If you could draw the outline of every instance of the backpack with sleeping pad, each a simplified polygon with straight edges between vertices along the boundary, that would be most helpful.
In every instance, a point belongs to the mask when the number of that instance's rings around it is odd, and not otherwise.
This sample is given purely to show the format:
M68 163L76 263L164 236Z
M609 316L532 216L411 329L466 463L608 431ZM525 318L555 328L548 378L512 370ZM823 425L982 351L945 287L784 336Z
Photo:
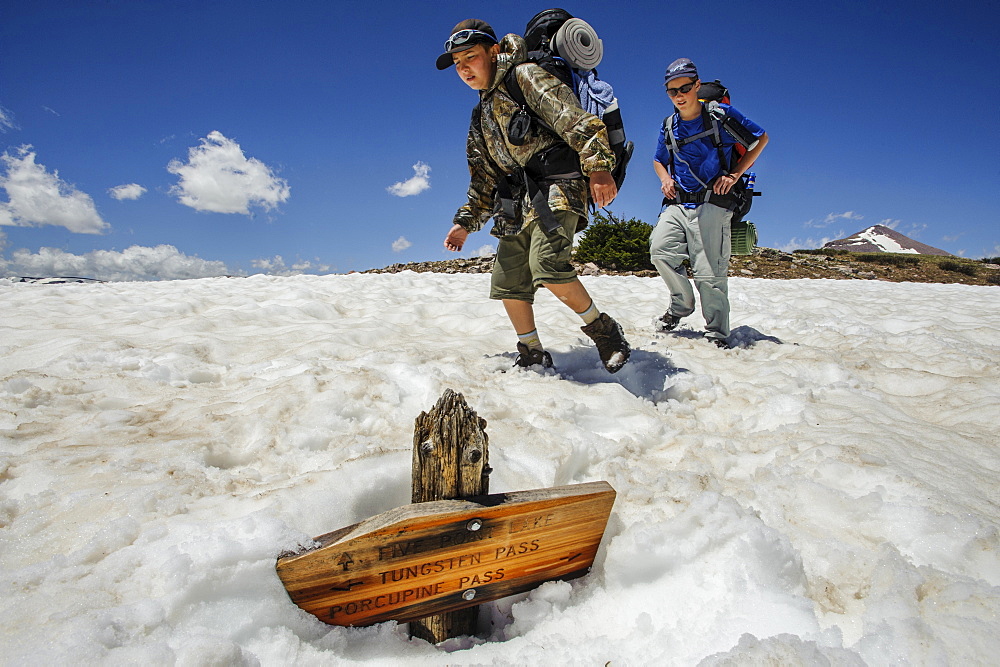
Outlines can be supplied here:
M698 99L703 102L702 111L703 132L678 140L672 129L676 126L676 112L663 120L664 137L672 162L676 151L683 145L704 138L709 138L718 152L723 175L731 172L739 161L756 143L758 138L736 120L728 116L719 104L730 104L729 90L717 79L711 82L701 82ZM753 197L762 195L755 189L755 173L747 170L726 195L718 195L711 191L711 183L702 183L703 189L694 193L689 193L678 187L674 200L663 198L663 204L676 203L712 203L732 211L731 225L733 254L742 255L752 254L756 241L756 230L753 224L744 220L752 205ZM726 162L721 135L723 130L735 140L730 162Z
M526 62L536 64L568 86L580 102L583 109L602 119L607 128L609 143L616 160L612 175L618 188L622 186L634 147L626 138L620 110L611 86L597 78L595 67L603 57L603 44L591 26L561 9L548 9L537 14L526 25L524 37L528 51ZM560 139L557 143L535 154L516 175L527 190L532 204L544 227L550 231L557 225L554 215L548 206L546 181L583 177L577 152ZM504 89L519 108L507 125L507 139L515 146L524 145L532 125L554 134L554 130L530 107L517 80L516 69L524 62L508 70L503 81ZM509 213L514 210L512 188L502 178L497 189L497 197L502 208Z
M620 109L612 87L598 78L596 68L603 56L603 43L589 24L561 9L551 9L540 12L526 24L524 37L528 51L526 62L537 64L571 88L584 109L602 119L607 128L609 142L616 159L616 165L612 172L618 189L622 186L634 146L626 137ZM548 127L530 108L517 82L515 68L511 68L505 77L504 88L520 108L508 127L508 136L512 144L519 145L518 138L523 141L532 122Z

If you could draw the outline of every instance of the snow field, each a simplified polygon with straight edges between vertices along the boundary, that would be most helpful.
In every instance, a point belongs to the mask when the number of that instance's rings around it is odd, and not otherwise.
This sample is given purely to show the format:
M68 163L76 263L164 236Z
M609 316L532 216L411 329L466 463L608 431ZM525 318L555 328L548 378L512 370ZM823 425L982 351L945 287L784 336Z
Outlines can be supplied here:
M554 659L567 664L725 664L725 660L849 664L982 664L999 651L1000 580L998 454L1000 293L994 288L845 281L731 279L735 350L720 350L702 338L697 315L670 334L654 334L650 321L665 310L666 291L657 278L584 277L599 306L620 321L634 349L630 363L615 376L605 373L576 316L545 292L536 301L539 331L559 371L512 370L514 338L500 305L487 299L488 276L401 273L396 275L309 276L52 286L0 283L0 639L4 665L42 662L188 664L525 664ZM413 420L448 388L459 391L488 423L493 493L606 479L619 493L593 574L483 606L480 639L463 638L438 649L414 640L392 623L360 629L328 627L291 604L273 570L276 555L322 534L408 502Z

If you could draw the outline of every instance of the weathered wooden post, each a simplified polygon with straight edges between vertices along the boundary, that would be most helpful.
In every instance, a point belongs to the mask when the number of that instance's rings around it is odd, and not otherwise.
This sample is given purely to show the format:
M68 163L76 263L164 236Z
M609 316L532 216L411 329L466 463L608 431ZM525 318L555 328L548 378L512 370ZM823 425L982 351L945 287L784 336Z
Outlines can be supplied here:
M418 503L487 495L489 491L488 437L485 431L487 421L479 417L467 404L462 394L447 388L430 412L422 412L415 420L413 447L412 482L412 503ZM410 634L432 643L438 643L452 637L475 634L478 618L478 606L427 617L409 623Z

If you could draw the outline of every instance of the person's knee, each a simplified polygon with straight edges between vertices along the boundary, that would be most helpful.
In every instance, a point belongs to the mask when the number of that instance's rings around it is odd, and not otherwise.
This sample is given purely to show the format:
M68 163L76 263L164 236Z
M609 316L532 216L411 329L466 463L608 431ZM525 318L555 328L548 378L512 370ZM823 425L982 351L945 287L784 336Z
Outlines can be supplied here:
M536 258L529 262L532 279L532 283L536 287L546 284L560 284L570 282L578 276L571 262L563 260L561 261L555 258Z
M728 276L728 264L703 262L698 262L692 273L692 277L697 281L705 281L713 284L726 281Z
M529 272L523 267L508 267L509 270L504 271L495 266L491 278L490 299L511 299L532 302L534 290Z
M684 239L674 235L653 234L650 235L649 245L650 256L668 259L674 257L680 257L682 261L687 256L687 245Z
M546 236L545 242L537 246L534 252L530 253L527 264L534 284L538 285L546 283L562 283L570 281L576 277L576 272L571 262L572 250L572 239L558 233Z
M497 300L510 300L523 301L529 303L533 303L534 297L534 290L530 288L526 290L520 289L512 289L499 286L491 286L490 295L490 299Z
M660 271L668 270L686 277L688 273L684 264L685 256L666 252L661 252L656 254L651 254L650 258L655 268Z

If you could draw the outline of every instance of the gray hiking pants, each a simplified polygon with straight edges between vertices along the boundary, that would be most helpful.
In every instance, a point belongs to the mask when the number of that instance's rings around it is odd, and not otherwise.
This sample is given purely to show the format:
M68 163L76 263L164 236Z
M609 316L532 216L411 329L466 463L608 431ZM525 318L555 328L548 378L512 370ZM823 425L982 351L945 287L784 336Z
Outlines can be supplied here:
M652 263L670 290L671 298L668 313L678 317L684 317L694 313L695 301L693 292L682 263L685 258L689 260L698 292L709 338L728 338L730 333L727 273L731 254L731 212L715 205L705 203L689 210L682 205L669 205L663 209L650 236L650 253Z

